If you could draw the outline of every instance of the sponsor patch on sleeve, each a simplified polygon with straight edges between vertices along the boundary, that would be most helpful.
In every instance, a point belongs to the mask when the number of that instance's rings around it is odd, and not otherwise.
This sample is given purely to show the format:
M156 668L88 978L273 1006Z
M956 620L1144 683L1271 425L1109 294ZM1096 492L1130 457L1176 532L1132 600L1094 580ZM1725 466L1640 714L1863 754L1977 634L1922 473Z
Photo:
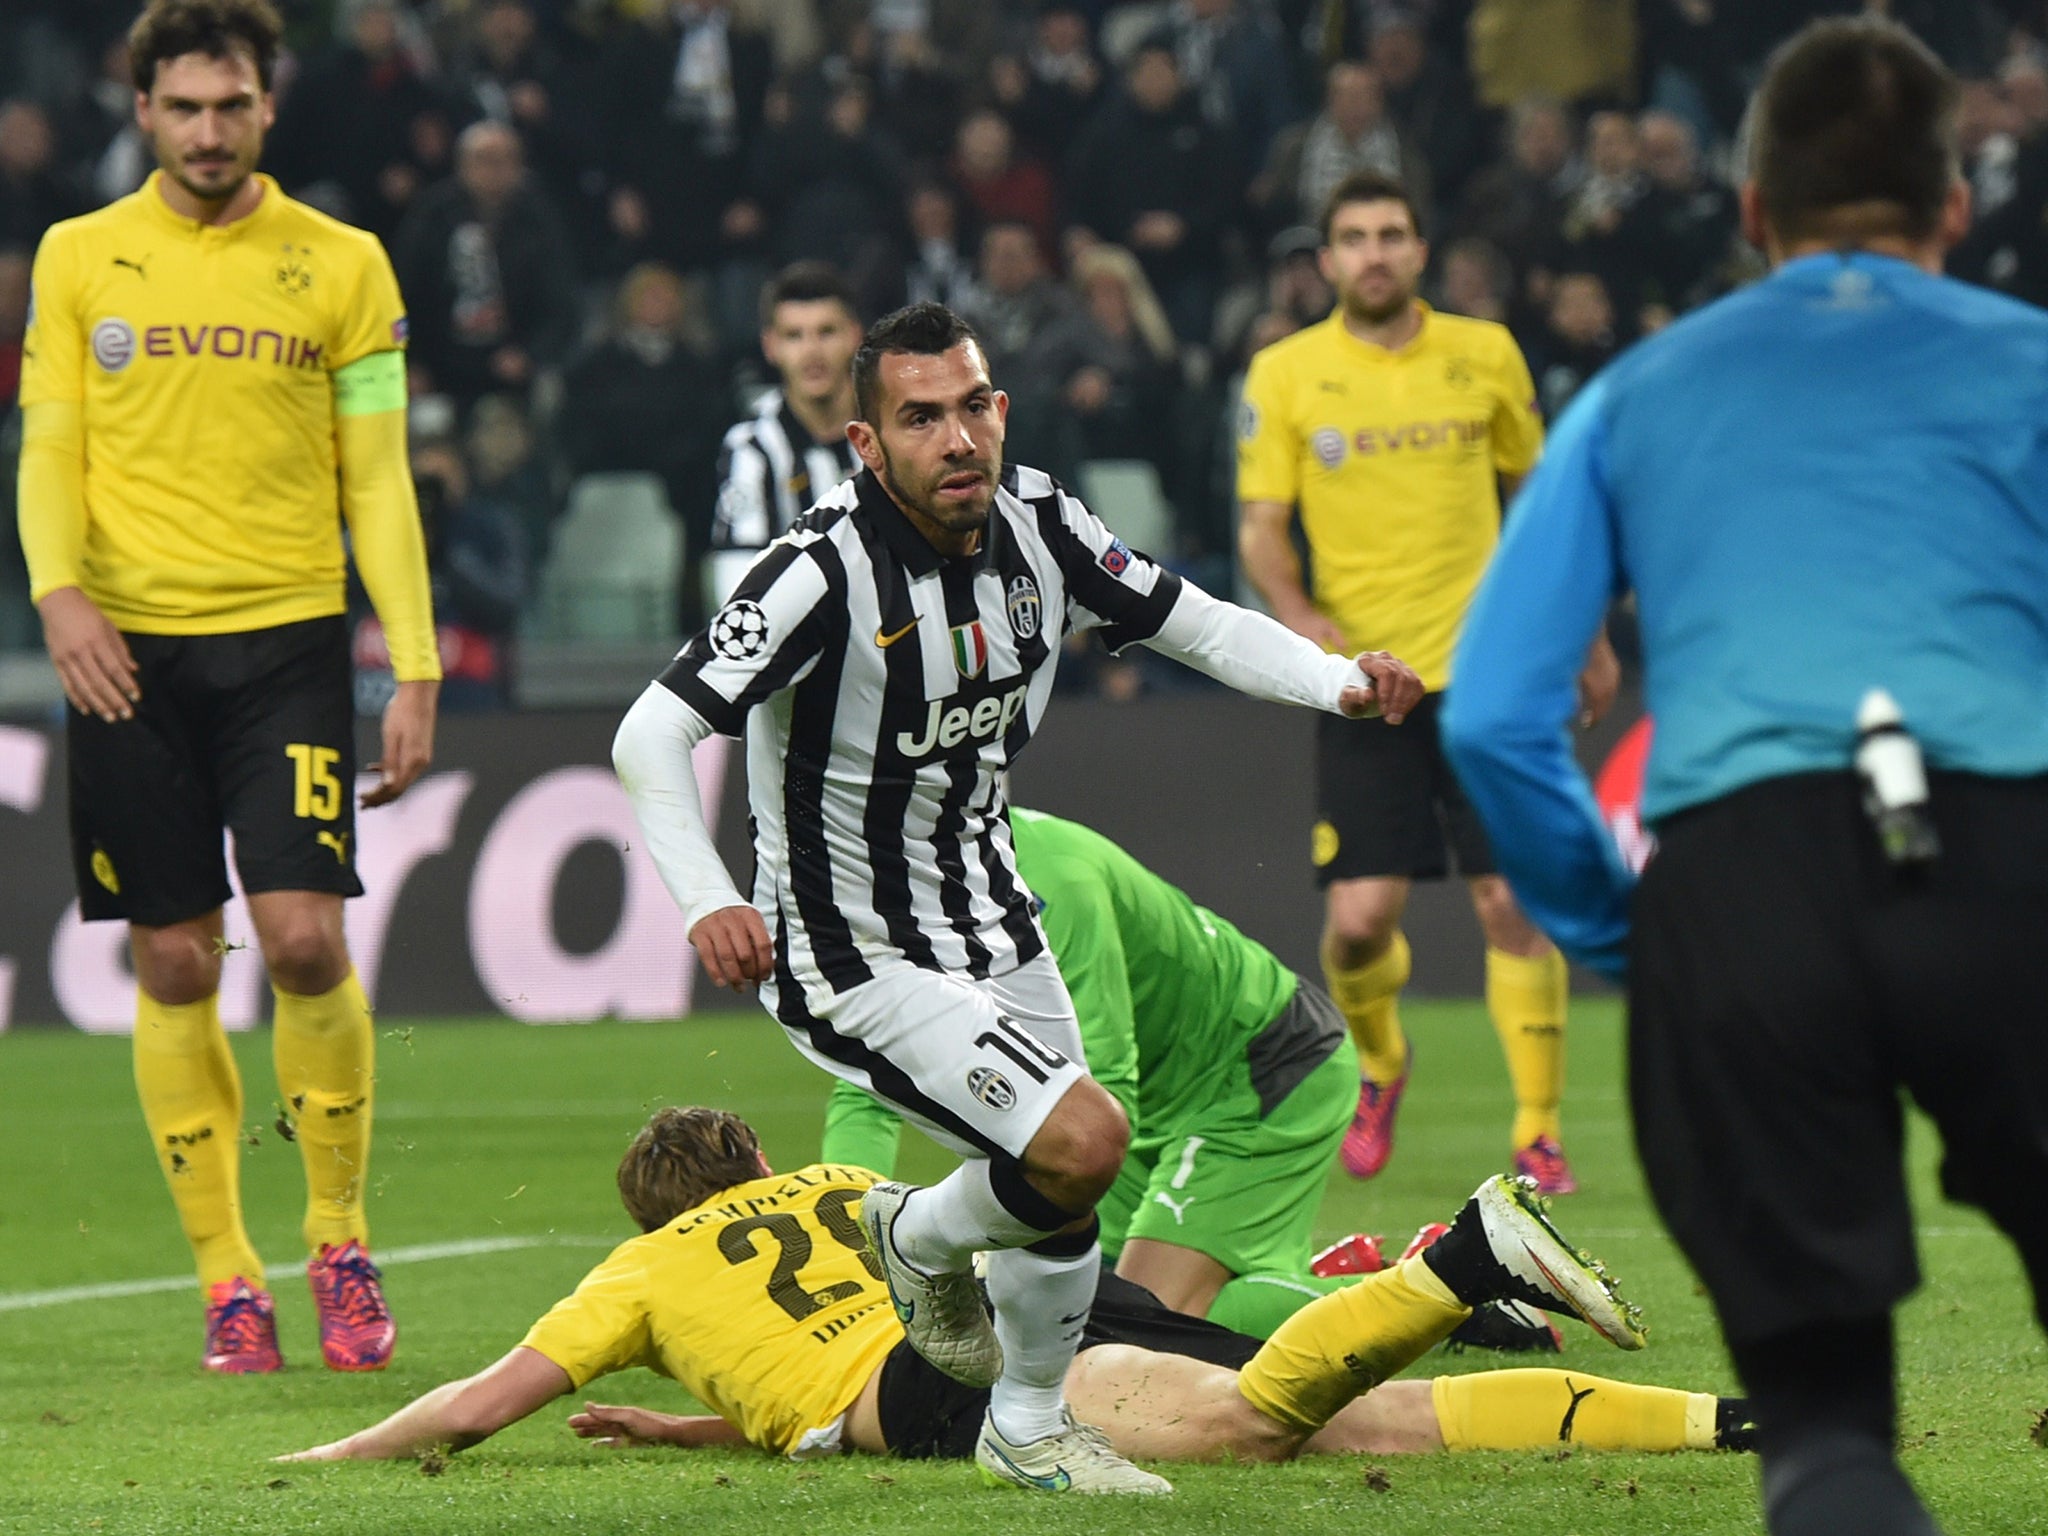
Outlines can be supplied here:
M395 345L401 347L406 346L409 340L409 318L405 316L400 316L391 323L390 331L392 340Z

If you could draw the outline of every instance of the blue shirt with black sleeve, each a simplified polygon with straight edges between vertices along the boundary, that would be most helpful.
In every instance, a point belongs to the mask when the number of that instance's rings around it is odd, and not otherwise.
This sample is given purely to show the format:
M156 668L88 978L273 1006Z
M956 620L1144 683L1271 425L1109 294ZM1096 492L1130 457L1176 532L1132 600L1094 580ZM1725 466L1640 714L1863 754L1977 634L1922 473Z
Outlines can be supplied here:
M1762 281L1687 317L1618 360L1571 404L1519 499L1466 622L1443 719L1445 746L1525 910L1568 954L1616 976L1624 970L1630 874L1621 862L1570 749L1575 678L1610 601L1633 589L1639 610L1648 709L1656 722L1642 805L1647 825L1765 778L1851 766L1859 701L1872 686L1890 690L1931 766L2001 777L2048 772L2048 313L1885 256L1860 251L1800 257Z

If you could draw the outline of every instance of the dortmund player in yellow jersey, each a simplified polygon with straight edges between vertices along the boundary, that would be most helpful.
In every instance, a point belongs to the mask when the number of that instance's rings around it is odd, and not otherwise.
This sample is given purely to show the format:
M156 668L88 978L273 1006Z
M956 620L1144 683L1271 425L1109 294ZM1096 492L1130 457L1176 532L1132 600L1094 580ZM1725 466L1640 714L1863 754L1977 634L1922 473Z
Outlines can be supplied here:
M1454 854L1486 938L1487 1001L1506 1054L1517 1105L1511 1136L1515 1167L1552 1194L1576 1187L1559 1141L1568 973L1561 955L1519 910L1440 748L1437 722L1461 621L1498 538L1502 504L1538 459L1542 433L1528 369L1510 334L1499 324L1436 313L1416 296L1428 255L1411 199L1397 180L1360 172L1336 187L1325 214L1320 266L1339 298L1331 317L1258 353L1247 374L1239 433L1240 555L1246 574L1284 623L1333 650L1391 649L1412 665L1430 692L1400 731L1335 718L1319 722L1313 861L1327 897L1322 955L1329 991L1348 1019L1363 1069L1358 1112L1341 1157L1355 1177L1375 1175L1391 1152L1393 1119L1411 1064L1396 1005L1411 968L1401 922L1412 880L1442 878ZM1603 639L1588 661L1587 708L1603 709L1616 683L1613 658ZM1312 563L1312 596L1289 536L1298 506Z
M974 1454L990 1392L944 1376L909 1347L856 1219L875 1172L831 1163L773 1175L750 1126L729 1111L659 1109L630 1145L618 1169L618 1192L643 1235L624 1242L491 1367L434 1389L370 1428L280 1460L380 1459L473 1444L606 1373L641 1366L671 1377L718 1415L709 1419L593 1404L569 1422L580 1434L612 1443L749 1444L793 1458L843 1451L963 1459ZM1742 1402L1557 1370L1510 1370L1423 1381L1386 1380L1459 1325L1476 1301L1505 1296L1572 1310L1624 1348L1641 1346L1638 1324L1593 1267L1569 1248L1525 1191L1497 1176L1484 1185L1433 1249L1297 1312L1267 1343L1167 1309L1150 1293L1104 1271L1081 1349L1064 1382L1071 1404L1125 1456L1164 1460L1285 1459L1306 1453L1542 1448L1559 1443L1649 1451L1750 1447Z
M405 450L404 312L388 260L375 239L292 201L254 170L270 120L279 19L265 0L154 0L129 34L138 121L161 167L136 194L49 230L36 256L22 383L21 534L49 651L67 694L71 823L82 916L129 923L138 990L133 1063L146 1121L194 1255L207 1306L206 1367L234 1373L279 1367L272 1301L239 1211L242 1092L218 1017L227 829L275 996L274 1065L308 1178L305 1237L325 1359L335 1369L379 1369L389 1358L395 1332L367 1252L363 1197L371 1121L372 1025L344 940L343 898L356 895L350 666L344 619L344 519L363 579L389 635L399 686L384 719L380 778L362 803L379 805L404 792L431 759L438 674L422 537Z

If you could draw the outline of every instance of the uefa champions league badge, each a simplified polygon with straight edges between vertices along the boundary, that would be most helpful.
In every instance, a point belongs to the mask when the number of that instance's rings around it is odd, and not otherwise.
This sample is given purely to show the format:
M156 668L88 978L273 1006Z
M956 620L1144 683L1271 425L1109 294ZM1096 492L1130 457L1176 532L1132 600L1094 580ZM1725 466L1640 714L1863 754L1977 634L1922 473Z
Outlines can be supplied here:
M729 603L714 616L708 631L711 647L716 654L727 660L744 661L758 657L768 648L769 620L760 605L752 600L741 599Z
M1016 639L1021 642L1029 641L1040 632L1042 617L1042 600L1034 580L1029 575L1019 575L1009 585L1006 600L1007 615Z

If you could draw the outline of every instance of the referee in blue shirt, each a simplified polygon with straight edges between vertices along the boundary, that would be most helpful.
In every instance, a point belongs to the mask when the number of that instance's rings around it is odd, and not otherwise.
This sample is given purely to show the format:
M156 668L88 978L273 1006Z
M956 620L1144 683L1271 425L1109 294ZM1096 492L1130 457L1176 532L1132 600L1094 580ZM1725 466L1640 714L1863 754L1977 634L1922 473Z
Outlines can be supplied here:
M1660 1211L1709 1289L1761 1425L1765 1513L1776 1535L1935 1531L1895 1458L1892 1308L1919 1279L1902 1163L1902 1087L1940 1124L1947 1193L1984 1208L2017 1243L2048 1321L2048 313L1941 277L1943 255L1970 222L1955 150L1956 82L1907 31L1869 19L1816 23L1775 56L1752 108L1745 228L1775 264L1773 276L1680 322L1615 363L1572 403L1519 502L1463 633L1444 741L1524 910L1572 956L1629 982L1631 1091L1640 1154ZM1638 887L1621 864L1569 749L1575 678L1609 601L1632 589L1638 601L1654 740L1643 802L1660 847ZM1857 776L1859 707L1878 688L1894 699L1927 767L1925 803L1880 828Z

